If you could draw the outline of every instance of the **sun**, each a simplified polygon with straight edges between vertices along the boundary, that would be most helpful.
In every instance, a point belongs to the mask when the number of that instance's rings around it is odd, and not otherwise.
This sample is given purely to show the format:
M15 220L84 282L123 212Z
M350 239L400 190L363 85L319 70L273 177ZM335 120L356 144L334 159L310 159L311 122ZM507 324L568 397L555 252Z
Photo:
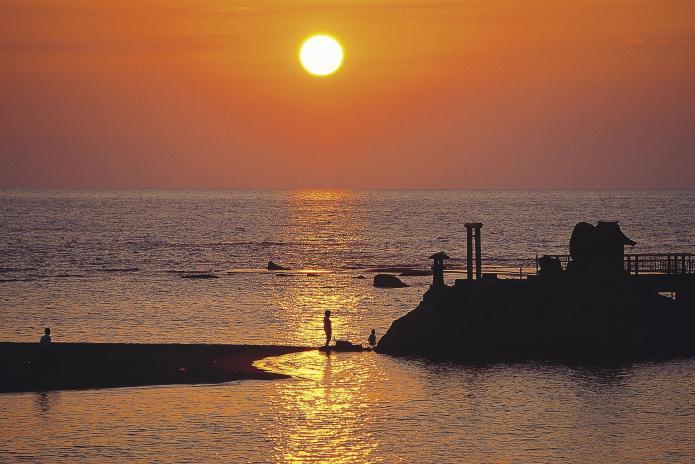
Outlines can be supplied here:
M317 76L327 76L334 73L341 67L343 59L343 51L341 46L337 40L327 35L316 35L307 39L302 45L300 49L299 58L302 65L310 74Z

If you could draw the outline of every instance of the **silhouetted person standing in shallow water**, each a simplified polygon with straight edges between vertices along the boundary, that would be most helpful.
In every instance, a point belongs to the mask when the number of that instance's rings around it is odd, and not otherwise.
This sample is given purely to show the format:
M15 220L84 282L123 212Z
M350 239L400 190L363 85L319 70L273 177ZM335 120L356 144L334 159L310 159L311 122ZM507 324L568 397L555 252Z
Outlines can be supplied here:
M375 346L376 344L376 336L375 329L371 329L371 332L368 338L368 344L371 346Z
M50 360L51 336L51 329L46 327L44 333L40 340L39 347L41 362L40 370L44 371L48 369Z
M330 341L332 337L332 322L330 318L331 314L331 310L326 310L325 312L325 316L323 320L324 327L324 331L326 335L326 342L325 346L328 347L330 343Z

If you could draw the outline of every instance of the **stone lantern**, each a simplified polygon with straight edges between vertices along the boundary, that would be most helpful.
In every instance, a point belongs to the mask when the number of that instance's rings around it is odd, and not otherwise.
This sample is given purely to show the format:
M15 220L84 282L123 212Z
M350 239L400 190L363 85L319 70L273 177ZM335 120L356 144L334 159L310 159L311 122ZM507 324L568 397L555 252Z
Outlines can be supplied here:
M432 287L444 287L444 268L445 270L444 259L451 259L447 254L442 251L437 253L436 253L428 258L434 261L432 266L433 274L433 280Z

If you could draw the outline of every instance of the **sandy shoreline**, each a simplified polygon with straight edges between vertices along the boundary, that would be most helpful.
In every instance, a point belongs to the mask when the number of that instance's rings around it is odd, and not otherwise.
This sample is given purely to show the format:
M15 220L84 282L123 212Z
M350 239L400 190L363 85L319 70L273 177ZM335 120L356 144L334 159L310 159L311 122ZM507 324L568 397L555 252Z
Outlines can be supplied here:
M54 343L51 349L49 368L44 370L40 368L41 360L36 343L0 342L0 356L4 373L0 378L0 393L18 392L175 384L216 383L246 379L270 380L287 377L282 375L264 371L253 366L253 362L262 358L315 349L307 347L263 345L158 344Z

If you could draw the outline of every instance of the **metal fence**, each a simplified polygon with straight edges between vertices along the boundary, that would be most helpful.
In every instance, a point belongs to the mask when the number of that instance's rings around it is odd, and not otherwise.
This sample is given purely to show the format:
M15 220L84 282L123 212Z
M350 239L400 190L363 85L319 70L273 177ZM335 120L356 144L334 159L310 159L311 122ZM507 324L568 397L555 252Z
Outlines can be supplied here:
M625 254L624 261L624 265L625 271L631 275L648 274L695 274L695 261L693 253L665 253L661 254ZM571 260L571 255L546 255L559 261L564 271ZM536 273L538 273L538 256L536 256Z

